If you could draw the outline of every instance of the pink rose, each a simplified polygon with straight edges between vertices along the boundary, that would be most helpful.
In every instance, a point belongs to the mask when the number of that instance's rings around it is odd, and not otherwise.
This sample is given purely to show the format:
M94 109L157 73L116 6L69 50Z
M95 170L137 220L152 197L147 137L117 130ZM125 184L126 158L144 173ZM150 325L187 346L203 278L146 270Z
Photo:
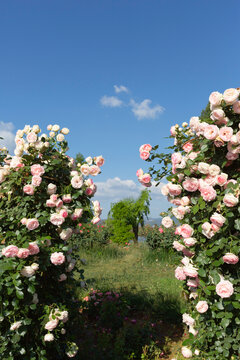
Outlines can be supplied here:
M232 253L226 253L223 257L223 261L228 264L234 264L238 263L239 259L239 257Z
M95 158L95 162L98 167L100 167L104 165L104 161L105 162L103 157L101 156L99 156Z
M74 176L71 180L71 184L73 188L78 189L80 189L82 187L83 183L82 177L78 176Z
M34 194L34 187L31 185L26 185L23 187L23 191L25 194L32 195Z
M222 298L227 298L231 296L233 294L234 290L233 286L231 282L227 280L221 280L216 286L216 293Z
M27 258L30 254L29 250L25 248L20 248L17 255L18 258L23 258L21 259Z
M181 194L182 190L182 189L181 185L178 185L170 183L168 184L169 194L173 196L177 196Z
M193 279L188 279L187 281L187 285L188 287L197 288L199 285L199 279L197 278Z
M139 150L140 152L145 151L151 152L150 151L152 150L152 146L149 144L145 144L141 145L141 146Z
M192 227L191 226L187 224L182 224L184 225L181 225L180 233L182 237L187 238L191 237L194 231Z
M226 220L227 219L220 214L215 212L210 218L211 222L217 226L220 227L222 227Z
M196 306L197 311L200 313L205 313L208 309L208 305L206 301L199 301Z
M20 222L21 222L22 225L26 225L27 222L27 218L22 218Z
M98 216L97 216L93 217L94 218L90 221L94 224L96 224L101 221L100 217Z
M149 174L145 173L140 179L142 183L143 182L145 184L152 182L151 181L151 176Z
M165 232L164 231L160 226L159 231L161 233Z
M192 131L196 131L194 132L198 131L200 123L199 118L200 117L191 117L189 124Z
M191 142L188 142L183 145L183 150L187 153L188 153L193 150L193 146Z
M213 140L217 138L219 132L219 128L215 125L207 125L204 130L204 137L208 139L209 140Z
M204 222L202 225L202 231L203 235L210 239L211 238L214 236L214 230L213 232L212 227L210 223L208 222Z
M90 173L90 168L88 164L83 164L80 169L82 174L86 176L88 176Z
M6 256L7 257L16 257L18 253L19 250L18 247L13 245L11 245L7 246L8 247L2 249L2 255Z
M51 331L56 328L57 324L58 326L59 320L57 319L53 319L55 320L51 320L45 324L45 329L49 331Z
M182 159L182 156L180 152L174 152L171 156L172 165L173 164L177 164L181 163Z
M42 176L45 172L44 167L39 164L35 164L31 166L31 173L34 177L36 175L38 176Z
M188 196L185 196L181 198L181 205L186 206L190 204L190 200Z
M94 165L90 166L90 175L95 176L97 176L101 171L101 170L97 165Z
M182 319L183 323L184 323L188 326L193 326L195 323L195 321L189 314L185 313L182 315Z
M62 198L63 202L66 203L71 203L72 200L71 195L72 194L65 194L67 195L63 195Z
M198 277L198 273L197 269L193 267L193 266L189 264L190 265L184 266L184 268L183 269L186 276L192 277L194 278Z
M61 209L59 213L63 218L66 218L68 216L68 212L67 209Z
M146 151L141 151L140 154L140 158L143 160L147 160L149 158L150 154L150 152Z
M221 174L217 176L216 179L216 183L221 186L224 186L222 185L226 184L228 178L228 174L223 173L219 173Z
M39 186L41 184L42 180L42 178L40 176L36 175L35 174L32 178L32 185L35 186Z
M184 272L183 267L180 267L180 266L176 268L175 271L175 277L179 280L183 281L186 280L186 276Z
M166 218L165 216L162 220L162 225L167 228L169 228L173 226L173 222L171 218L168 216Z
M183 240L185 245L188 247L194 246L196 244L197 240L195 238L189 237L191 238L186 238Z
M39 249L38 245L36 243L32 242L31 244L30 242L28 248L30 255L34 255L38 254L40 250Z
M56 202L55 202L50 199L49 198L46 202L46 206L49 207L53 207L51 208L56 207Z
M57 208L61 208L63 205L63 201L60 199L58 199L55 204Z
M186 191L193 192L197 191L199 186L198 181L198 179L194 178L186 178L186 179L182 184L183 187Z
M33 219L27 219L27 221L26 226L28 230L34 230L39 227L39 223L37 219L35 218L31 218Z
M223 99L226 103L227 105L231 105L235 103L238 99L239 98L239 94L238 90L234 88L232 88L225 90L225 92L223 94Z
M211 105L217 107L215 106L220 106L221 104L221 102L223 98L222 94L216 91L217 92L212 92L209 97L209 101Z
M173 248L178 251L184 251L182 250L186 247L177 241L174 241L173 244Z
M143 176L144 173L142 169L138 169L136 173L136 176L139 177Z
M53 213L50 217L50 221L53 225L58 226L62 225L65 220L66 219L59 214L55 213Z
M49 185L48 183L47 192L49 195L55 194L57 190L57 186L54 184L50 183Z
M230 141L233 134L233 129L230 127L225 126L223 127L219 130L219 135L222 140L226 142Z
M224 119L225 115L224 111L221 109L214 109L211 114L211 119L214 120L219 120L217 121Z
M214 188L211 186L206 185L206 186L200 189L202 198L203 196L204 201L209 201L207 202L214 200L216 198L217 194Z
M236 101L233 105L233 110L235 113L240 114L240 101Z
M33 143L37 141L37 136L35 132L31 132L26 136L28 137L26 137L28 142L31 143Z
M238 153L229 152L226 154L226 158L229 160L234 160L238 159L239 155Z
M61 252L56 252L52 254L51 255L50 260L52 263L52 264L56 265L60 265L64 263L65 261L65 257L63 253Z
M233 207L237 205L239 201L238 198L233 195L234 194L229 193L225 195L223 199L223 203L228 207Z

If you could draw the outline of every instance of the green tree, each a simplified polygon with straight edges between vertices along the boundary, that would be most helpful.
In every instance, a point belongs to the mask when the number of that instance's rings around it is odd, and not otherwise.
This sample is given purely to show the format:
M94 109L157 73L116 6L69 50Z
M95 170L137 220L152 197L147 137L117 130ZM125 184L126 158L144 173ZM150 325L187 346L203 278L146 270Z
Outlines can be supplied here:
M83 163L85 159L85 158L83 154L79 152L79 153L76 154L75 159L76 165L78 163L83 164Z
M125 242L133 239L135 244L138 242L138 238L139 226L144 226L144 217L148 216L150 212L149 208L150 204L150 198L149 191L146 189L141 192L140 196L136 199L130 198L124 199L118 202L111 205L111 209L109 213L109 217L113 227L113 241L120 243L124 243Z

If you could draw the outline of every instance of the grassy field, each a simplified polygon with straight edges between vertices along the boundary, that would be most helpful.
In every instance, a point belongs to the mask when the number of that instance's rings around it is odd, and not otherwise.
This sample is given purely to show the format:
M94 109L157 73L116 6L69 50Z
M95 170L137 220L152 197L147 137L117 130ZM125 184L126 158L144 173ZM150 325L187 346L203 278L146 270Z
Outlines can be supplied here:
M179 346L180 339L182 335L181 318L181 314L185 305L182 296L181 283L174 278L174 271L177 261L176 255L162 252L152 251L143 243L136 246L132 245L123 248L115 245L110 245L106 247L87 250L82 248L79 253L80 257L86 259L86 265L78 265L84 268L84 274L88 289L79 290L79 297L83 298L88 294L90 289L98 290L102 292L110 291L114 291L123 295L129 305L131 318L139 324L148 322L155 325L155 333L159 333L159 339L157 340L163 350L160 357L141 357L141 359L172 359ZM138 359L133 356L132 359Z

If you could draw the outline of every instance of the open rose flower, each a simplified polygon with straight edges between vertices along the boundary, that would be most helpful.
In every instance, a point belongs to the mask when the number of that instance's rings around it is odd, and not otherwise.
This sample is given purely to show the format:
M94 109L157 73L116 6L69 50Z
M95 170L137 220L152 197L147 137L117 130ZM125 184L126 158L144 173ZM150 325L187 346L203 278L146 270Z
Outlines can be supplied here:
M20 248L18 252L17 257L23 259L27 258L30 254L30 251L28 249L24 248Z
M208 305L206 301L199 301L196 306L197 311L200 313L205 313L208 309Z
M34 186L32 185L25 185L23 188L23 192L28 195L33 195L34 193Z
M222 298L228 298L233 294L234 290L233 286L231 282L227 280L221 280L216 286L216 293Z
M234 194L229 193L225 195L223 199L223 203L228 207L233 207L237 205L239 201L238 198L233 195Z
M13 245L11 245L7 246L8 247L2 249L2 255L4 255L6 257L16 257L18 253L19 250L17 246Z
M149 158L150 154L148 151L141 151L140 154L140 158L143 160L147 160Z
M38 176L42 176L45 172L44 167L39 164L35 164L31 166L31 173L34 177L36 175Z
M26 226L28 230L34 230L38 228L39 227L39 223L37 219L35 218L30 218L32 219L27 219Z
M63 253L61 252L56 252L52 254L51 255L50 260L52 263L52 264L56 265L60 265L64 263L65 261L65 257Z
M173 221L168 215L166 218L165 216L162 220L162 225L167 228L169 228L173 226Z
M222 257L224 258L222 258L225 263L230 264L234 264L238 263L239 259L239 257L232 253L227 253Z

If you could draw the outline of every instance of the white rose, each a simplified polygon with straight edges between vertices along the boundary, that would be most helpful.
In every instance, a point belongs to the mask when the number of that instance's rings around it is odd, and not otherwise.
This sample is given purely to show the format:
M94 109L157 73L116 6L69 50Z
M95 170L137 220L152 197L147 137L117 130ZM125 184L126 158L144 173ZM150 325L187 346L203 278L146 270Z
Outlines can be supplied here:
M49 134L49 135L51 138L55 136L55 132L51 131Z
M39 133L41 131L39 127L39 125L35 125L32 127L32 131L36 133Z
M209 174L212 176L217 176L220 172L220 167L217 165L213 164L209 166Z
M31 128L29 125L25 125L24 130L23 128L24 133L28 134L30 132Z
M22 270L20 272L22 276L26 277L30 277L34 275L35 274L35 270L30 266L24 266Z
M55 184L50 183L49 185L48 183L47 192L50 196L51 195L56 193L57 187Z
M194 246L196 244L197 240L195 238L189 237L191 238L186 238L183 240L185 245L189 247L192 246Z
M168 216L166 218L165 216L162 220L162 225L167 228L169 228L173 226L173 222L171 218Z
M92 165L93 161L92 157L88 156L90 157L88 157L84 160L86 161L88 165Z
M69 129L67 128L62 128L61 133L65 135L67 135L69 133Z
M83 183L83 181L81 177L79 176L74 176L71 181L71 184L73 188L78 189L82 187Z
M55 132L59 131L60 127L61 126L54 124L56 125L53 125L51 130Z
M60 142L64 140L65 138L63 134L59 133L56 138L58 142L59 141Z
M51 131L52 129L52 125L50 123L47 127L47 130Z
M37 271L39 268L39 264L35 263L33 263L32 265L31 263L31 268L35 271Z
M201 161L198 165L198 171L203 174L207 174L209 173L209 169L210 165L206 163L202 162Z
M44 337L44 341L47 342L47 341L50 342L54 340L54 335L52 334L46 334Z
M186 358L191 358L192 356L192 352L189 348L185 347L182 347L181 351L183 356Z
M63 240L67 240L71 237L72 233L73 232L71 228L69 228L62 230L62 232L60 234L60 238Z
M14 323L13 323L10 328L10 331L15 331L16 330L22 325L22 321L18 321Z

